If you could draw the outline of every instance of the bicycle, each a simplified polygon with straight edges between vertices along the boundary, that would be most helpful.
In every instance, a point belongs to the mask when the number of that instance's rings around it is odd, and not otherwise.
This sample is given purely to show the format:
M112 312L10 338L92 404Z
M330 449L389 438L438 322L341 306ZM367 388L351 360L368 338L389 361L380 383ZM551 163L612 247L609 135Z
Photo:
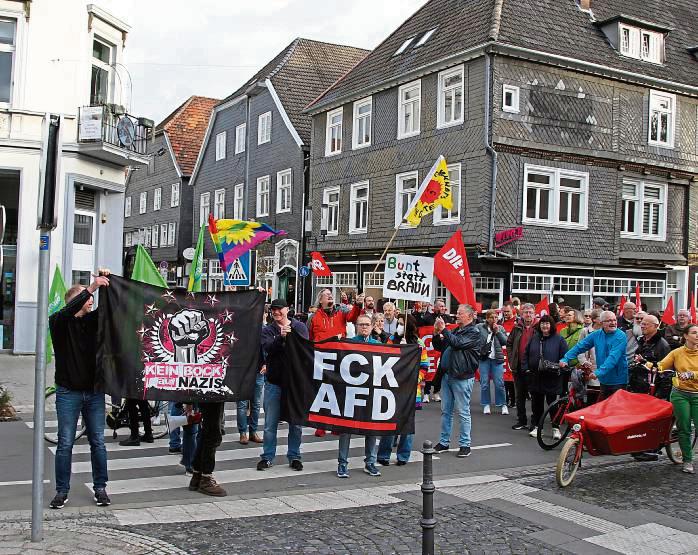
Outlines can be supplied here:
M153 439L160 439L170 434L169 418L170 401L148 401L152 430ZM119 428L126 428L130 430L130 421L128 411L126 404L126 400L122 400L120 405L107 402L108 410L106 416L106 424L112 431L112 438L116 440Z

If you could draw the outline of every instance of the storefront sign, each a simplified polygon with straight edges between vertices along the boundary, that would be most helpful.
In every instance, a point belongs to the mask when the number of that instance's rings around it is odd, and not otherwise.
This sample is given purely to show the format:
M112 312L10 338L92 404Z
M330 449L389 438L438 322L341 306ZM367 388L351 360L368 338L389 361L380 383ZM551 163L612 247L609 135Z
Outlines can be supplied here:
M434 258L399 254L389 254L386 259L383 292L383 296L388 298L431 302L432 297Z
M523 226L518 226L520 227L513 228L496 233L495 238L495 247L498 248L515 241L521 239L523 236Z
M101 106L90 106L80 108L79 136L79 140L98 140L102 139L102 121L104 108Z

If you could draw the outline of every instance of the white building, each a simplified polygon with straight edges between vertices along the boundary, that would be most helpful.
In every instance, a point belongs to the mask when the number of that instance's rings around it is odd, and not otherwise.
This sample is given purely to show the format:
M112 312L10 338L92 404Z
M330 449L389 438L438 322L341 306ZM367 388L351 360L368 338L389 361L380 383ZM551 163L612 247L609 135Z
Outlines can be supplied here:
M152 126L151 122L128 115L128 78L122 59L129 26L98 7L83 0L0 0L0 203L6 209L7 223L2 249L3 263L0 285L0 347L18 353L34 353L38 277L39 232L36 227L43 139L48 114L62 114L61 134L62 152L58 167L57 212L58 227L51 236L51 274L58 264L68 286L72 283L89 283L91 273L98 267L108 267L119 273L121 268L123 213L125 179L129 166L147 165L146 145Z

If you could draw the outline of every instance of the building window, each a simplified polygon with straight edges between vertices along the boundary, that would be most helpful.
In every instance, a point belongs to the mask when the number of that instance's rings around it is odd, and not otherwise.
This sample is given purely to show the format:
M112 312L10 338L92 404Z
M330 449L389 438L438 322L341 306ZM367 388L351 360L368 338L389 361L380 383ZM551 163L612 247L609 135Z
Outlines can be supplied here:
M639 28L626 25L621 23L619 27L620 42L619 47L622 55L649 62L659 64L663 63L664 57L664 34L645 30Z
M461 186L461 163L448 165L449 178L452 192L452 206L451 210L445 210L442 206L437 206L434 212L434 224L451 224L460 222Z
M396 51L393 56L396 56L402 54L410 45L414 40L417 37L409 37L411 38L406 39Z
M624 180L622 187L622 212L621 237L654 240L665 240L666 232L666 206L667 186L664 184L650 183L642 181Z
M434 28L424 33L417 43L415 44L413 48L417 48L422 46L426 43L436 30L436 28Z
M343 108L338 108L338 109L328 112L326 122L326 151L325 153L327 156L340 153L342 149Z
M131 233L125 233L124 236L124 247L128 247L132 246L131 243Z
M234 195L233 218L235 219L242 220L244 213L244 184L241 183L234 186Z
M160 227L160 245L164 247L167 246L168 240L168 229L167 224L161 224Z
M418 188L418 171L407 172L396 176L395 222L395 226L403 226L402 222L403 222L407 214L408 209L413 200ZM405 227L412 227L407 224L404 224Z
M277 173L277 189L276 196L277 204L276 209L277 213L291 212L292 196L292 169L288 169Z
M356 149L365 147L371 144L372 105L372 98L369 98L355 102L353 109L353 125L352 148Z
M90 95L90 105L97 105L105 104L110 102L110 97L112 66L115 60L113 55L114 47L99 39L95 38L93 41L92 54L92 65Z
M651 145L661 146L669 148L673 148L674 144L674 133L676 106L676 97L672 94L650 91L649 110L649 134L648 143Z
M210 192L200 194L200 216L199 227L207 223L210 210Z
M146 247L150 247L151 239L151 231L150 227L146 227L141 230L144 238L144 246Z
M175 207L179 206L180 190L180 183L175 183L171 185L171 201L170 206Z
M524 187L523 223L537 225L551 225L562 227L580 229L587 229L588 173L552 168L526 165L525 170Z
M214 209L213 213L215 219L223 219L225 212L225 189L219 189L214 192Z
M145 214L147 209L147 191L145 191L140 193L140 197L139 212L141 214Z
M271 141L271 136L272 112L270 111L260 115L258 119L258 146Z
M503 87L502 110L505 112L515 113L519 113L519 94L520 90L519 87L505 84Z
M152 226L151 231L151 244L153 248L157 248L159 243L159 224L158 226L157 224Z
M124 211L124 216L126 217L130 217L131 215L131 197L129 196L125 198Z
M220 160L225 159L226 155L226 138L227 134L224 130L216 135L216 161Z
M369 181L357 183L351 185L350 202L350 210L349 233L366 233L368 225L369 193Z
M464 70L462 65L456 68L441 72L438 77L438 127L441 128L459 124L463 122L464 104Z
M153 211L157 211L161 209L162 189L163 188L157 188L154 190L153 203Z
M168 244L169 246L173 246L175 245L175 241L176 223L172 222L171 221L168 225Z
M259 217L269 215L270 195L270 176L264 176L257 179L257 194L256 201L257 199L256 215Z
M13 76L14 54L16 50L16 32L17 22L13 19L0 18L0 103L11 103Z
M399 87L398 94L399 98L398 115L398 139L404 138L420 134L421 91L421 81L417 81Z
M339 211L340 191L339 187L331 187L333 188L328 188L323 191L323 203L325 206L323 217L324 221L321 226L321 229L325 229L327 231L327 235L337 235L339 230Z
M241 153L245 151L246 137L246 124L244 123L237 126L235 132L235 154Z

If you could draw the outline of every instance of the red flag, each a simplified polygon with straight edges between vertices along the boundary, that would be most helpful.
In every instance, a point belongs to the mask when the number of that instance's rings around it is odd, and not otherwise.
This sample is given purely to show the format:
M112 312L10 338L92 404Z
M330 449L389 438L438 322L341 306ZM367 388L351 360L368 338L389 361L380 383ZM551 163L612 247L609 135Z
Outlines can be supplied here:
M434 257L434 271L436 276L461 304L468 304L477 309L472 279L470 274L465 249L462 240L461 231L456 231Z
M640 287L639 283L636 282L635 295L635 304L638 311L641 310L641 304Z
M326 276L324 277L332 276L332 273L322 255L318 252L311 252L311 268L315 276Z
M626 295L622 295L619 301L618 310L618 315L621 315L623 312L624 305L626 304L627 300L625 296Z
M545 314L550 314L549 301L548 296L544 296L535 306L535 314L539 317Z
M696 308L693 291L692 290L689 294L689 308L691 316L691 323L698 323L698 321L696 313Z
M674 297L670 296L663 314L661 321L668 325L675 325L676 323L674 305L673 298Z

